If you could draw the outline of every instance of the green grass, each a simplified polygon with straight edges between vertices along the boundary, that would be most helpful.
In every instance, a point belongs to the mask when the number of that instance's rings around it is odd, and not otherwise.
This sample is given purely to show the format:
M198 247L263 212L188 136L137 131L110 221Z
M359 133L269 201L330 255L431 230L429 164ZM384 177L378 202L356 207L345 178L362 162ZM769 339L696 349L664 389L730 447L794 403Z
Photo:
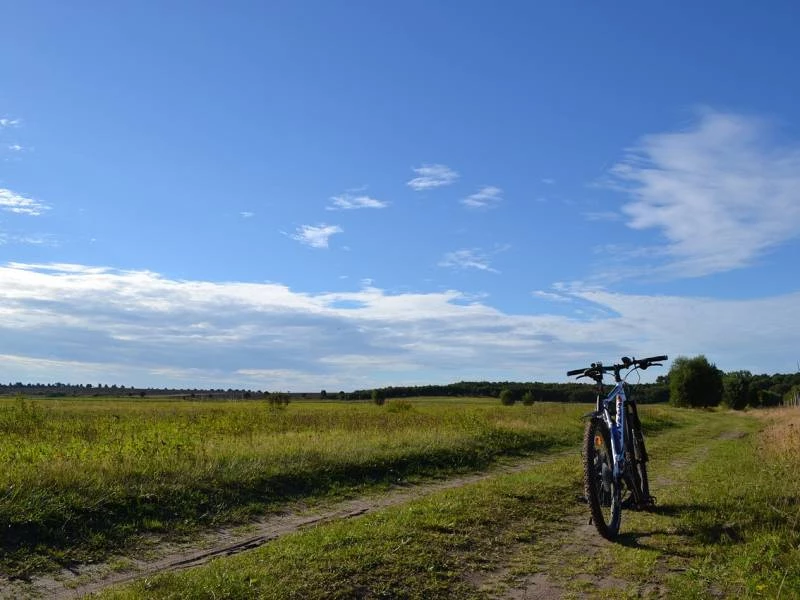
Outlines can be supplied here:
M541 541L550 539L554 532L572 528L576 510L575 495L580 491L581 465L578 448L582 422L574 420L570 425L578 432L572 445L577 451L571 456L556 458L525 473L495 476L477 484L435 493L402 506L386 509L354 520L329 524L281 538L261 548L233 558L219 560L190 571L152 577L125 588L107 591L102 598L342 598L470 598L487 596L474 582L518 560L518 554ZM675 430L665 424L688 426L707 419L704 415L682 411L670 414L662 408L643 409L643 419L662 431ZM665 438L679 433L664 433Z
M241 521L293 499L348 492L364 486L384 485L411 478L482 469L498 458L552 450L576 444L580 435L579 416L586 407L551 404L508 408L483 400L409 401L410 406L303 402L293 403L285 410L270 409L264 403L144 402L137 400L28 400L0 401L0 543L0 572L17 577L74 563L92 562L129 547L144 533L188 534L202 527Z
M349 521L329 524L278 539L262 548L185 572L155 576L126 587L106 591L101 598L141 598L486 598L522 583L527 575L546 573L565 597L627 598L668 596L674 598L798 598L800 594L800 497L798 453L783 445L788 436L796 435L796 449L800 449L800 432L761 432L762 424L749 416L724 412L672 411L648 407L642 410L646 423L671 418L681 427L663 427L657 436L650 432L651 476L659 504L654 512L624 512L622 535L617 543L606 543L585 525L588 511L573 500L580 491L581 469L579 453L538 466L525 473L497 476L462 488L434 493L422 499Z

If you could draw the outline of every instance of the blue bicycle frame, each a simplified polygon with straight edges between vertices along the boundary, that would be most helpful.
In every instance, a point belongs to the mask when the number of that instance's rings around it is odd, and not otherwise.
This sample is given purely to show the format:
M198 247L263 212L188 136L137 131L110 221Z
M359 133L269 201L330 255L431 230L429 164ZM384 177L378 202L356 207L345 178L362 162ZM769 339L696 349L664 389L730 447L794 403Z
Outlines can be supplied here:
M619 381L605 399L599 400L602 407L594 413L603 419L611 433L612 456L614 460L613 469L613 477L618 480L622 477L624 468L625 446L625 425L627 397L625 393L625 381ZM612 401L615 405L615 419L611 417L609 407Z

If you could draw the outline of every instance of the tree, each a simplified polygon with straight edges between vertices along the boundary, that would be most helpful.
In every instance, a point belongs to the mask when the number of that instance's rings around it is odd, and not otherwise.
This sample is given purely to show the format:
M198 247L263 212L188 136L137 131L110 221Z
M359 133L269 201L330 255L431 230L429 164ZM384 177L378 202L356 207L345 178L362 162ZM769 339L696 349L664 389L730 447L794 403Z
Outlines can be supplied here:
M378 406L382 406L385 402L385 394L383 390L379 389L373 389L371 395L372 402Z
M522 401L523 405L528 406L532 406L534 403L534 396L532 391L531 390L527 390L524 395L523 394Z
M320 393L320 398L323 400L327 399L327 391L323 389Z
M504 388L501 392L499 397L501 403L505 406L510 406L514 404L516 400L512 391L508 388Z
M681 407L705 407L718 405L721 401L723 388L722 373L703 355L699 355L693 358L679 357L674 360L669 373L670 391L670 401L673 405Z
M728 373L723 376L723 386L722 403L729 408L737 410L742 410L747 406L750 395L750 385L752 378L752 374L748 371L736 371Z

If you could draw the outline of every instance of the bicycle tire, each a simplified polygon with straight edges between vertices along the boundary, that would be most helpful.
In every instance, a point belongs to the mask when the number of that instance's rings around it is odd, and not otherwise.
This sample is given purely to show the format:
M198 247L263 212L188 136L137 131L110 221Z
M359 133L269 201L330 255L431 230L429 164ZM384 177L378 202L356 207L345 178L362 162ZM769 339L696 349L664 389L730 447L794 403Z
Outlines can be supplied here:
M650 494L648 477L646 465L648 458L641 429L641 423L638 416L638 412L634 404L629 404L630 413L630 417L627 421L630 428L630 437L632 452L632 469L636 486L637 504L637 508L644 508L653 504L653 500Z
M646 465L647 458L646 451L644 447L644 441L640 434L634 433L635 467L638 473L642 503L643 507L653 505L653 499L650 494L648 477Z
M599 534L606 539L612 539L618 534L621 521L621 482L613 478L613 459L610 440L610 432L605 422L598 418L592 418L587 422L584 437L584 479L585 495L590 507L593 522Z

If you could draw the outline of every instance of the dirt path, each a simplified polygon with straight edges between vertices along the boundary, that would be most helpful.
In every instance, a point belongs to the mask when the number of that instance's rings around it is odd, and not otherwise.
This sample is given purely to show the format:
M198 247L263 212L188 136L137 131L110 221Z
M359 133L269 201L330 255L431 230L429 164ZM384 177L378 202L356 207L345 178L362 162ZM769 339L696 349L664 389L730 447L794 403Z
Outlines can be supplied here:
M108 587L165 572L176 571L202 565L218 557L229 556L258 547L272 540L308 527L332 521L352 518L390 506L399 505L438 491L469 485L500 474L520 472L571 454L576 454L578 450L570 450L561 453L537 456L511 462L505 461L483 472L436 481L393 488L386 493L369 495L311 509L300 504L292 505L282 513L268 516L247 526L207 532L198 536L189 544L160 544L144 558L127 557L99 565L89 565L51 575L34 578L31 582L11 582L0 580L0 599L43 598L58 600L80 598Z
M576 503L568 513L564 523L546 539L539 542L535 548L522 547L515 560L516 564L479 582L481 587L497 600L555 600L567 597L577 599L588 598L629 597L661 599L667 597L667 590L663 583L670 573L682 572L684 567L679 560L665 561L661 556L652 566L650 581L646 583L628 581L611 575L612 547L616 544L602 538L589 521L589 511L585 504ZM652 488L657 495L658 490L684 484L687 465L704 461L714 443L721 440L733 440L743 438L746 432L733 430L724 432L656 469L650 468ZM630 547L649 547L650 535L642 533L630 537L623 525L622 536L618 543ZM664 507L656 506L653 511L658 514Z

